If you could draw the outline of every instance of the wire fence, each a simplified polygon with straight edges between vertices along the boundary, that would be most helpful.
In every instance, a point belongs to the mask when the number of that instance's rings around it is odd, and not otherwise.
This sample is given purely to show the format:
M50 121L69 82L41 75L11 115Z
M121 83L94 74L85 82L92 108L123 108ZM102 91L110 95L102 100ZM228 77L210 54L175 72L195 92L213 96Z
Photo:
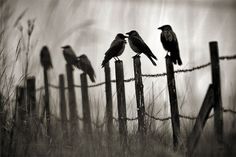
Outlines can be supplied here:
M208 63L196 66L191 68L183 69L179 69L174 71L174 73L185 73L194 71L202 69L207 67L211 65L211 62L208 62ZM167 73L165 72L161 73L153 74L142 74L142 77L149 77L147 78L154 77L163 77L167 75ZM236 54L228 56L221 56L220 55L219 60L232 60L236 59ZM86 86L89 88L91 88L101 86L105 84L107 82L101 82L96 84L90 85ZM127 83L131 82L135 80L134 78L127 78L129 79L125 79L124 82ZM59 86L51 84L49 84L50 87L55 89L59 89ZM41 88L37 88L36 91L40 91L44 89L44 87L39 87ZM81 85L74 85L75 88L81 88ZM111 83L116 83L116 80L111 80ZM69 88L67 87L63 88L66 90Z
M171 120L171 116L165 117L158 117L148 114L150 113L145 112L145 116L149 118L154 119L154 120L163 122L166 121ZM94 127L99 128L103 128L107 122L106 118L104 121L99 123L98 121L91 121L91 123ZM191 116L180 114L179 113L179 117L183 119L190 120L196 120L197 118L197 116ZM222 112L225 113L229 113L235 116L236 116L236 111L235 111L231 109L223 109ZM131 121L135 121L138 120L138 117L132 117L134 118L126 117L121 117L120 119L123 120ZM61 121L61 119L55 115L51 114L52 118L53 116L57 121ZM115 117L112 117L114 121L118 123L119 121L119 118ZM82 121L83 123L84 119L81 117L77 116L77 120ZM209 119L213 118L215 114L214 112L213 114L209 115L208 118ZM68 122L71 120L65 120Z

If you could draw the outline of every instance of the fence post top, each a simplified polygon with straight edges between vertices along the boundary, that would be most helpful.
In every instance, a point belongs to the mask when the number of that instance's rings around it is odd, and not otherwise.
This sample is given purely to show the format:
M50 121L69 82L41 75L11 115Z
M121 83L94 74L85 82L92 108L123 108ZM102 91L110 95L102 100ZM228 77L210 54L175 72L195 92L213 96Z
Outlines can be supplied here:
M115 63L118 64L122 64L124 62L121 60L116 60Z
M140 55L136 55L131 58L135 59L140 58Z
M215 41L211 41L209 42L210 46L212 44L217 44L219 42Z

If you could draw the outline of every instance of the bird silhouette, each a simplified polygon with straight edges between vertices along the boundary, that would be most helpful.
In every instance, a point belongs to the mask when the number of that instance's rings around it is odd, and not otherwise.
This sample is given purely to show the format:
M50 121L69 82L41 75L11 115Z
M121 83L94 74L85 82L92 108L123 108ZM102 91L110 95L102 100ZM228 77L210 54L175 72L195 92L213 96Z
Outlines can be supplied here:
M153 59L157 60L156 56L154 55L150 49L146 44L138 33L137 31L133 30L125 34L128 34L129 36L128 38L129 44L132 50L138 54L136 55L140 55L142 53L144 54L151 60L152 64L156 66L156 64L154 60Z
M67 45L62 47L63 51L63 54L65 59L67 63L76 67L79 69L81 69L79 63L79 62L74 51L71 47L70 45Z
M80 68L85 74L89 74L87 75L89 76L91 81L94 82L95 82L95 78L96 76L93 68L90 61L89 61L88 57L84 54L80 55L82 56L76 57L79 59L78 62Z
M176 35L172 29L170 25L164 25L158 28L159 29L162 31L161 34L161 41L163 46L166 51L170 52L170 56L173 63L176 64L178 61L178 65L182 65L182 61L180 57L179 47L178 45L178 41Z
M40 53L40 61L42 66L47 70L51 68L53 68L52 62L49 50L47 46L43 46Z
M104 59L102 63L102 67L104 67L107 62L109 62L110 59L114 57L115 61L116 60L118 59L119 61L118 55L119 57L123 52L125 48L125 44L127 43L125 39L126 38L128 37L122 34L123 33L118 33L115 38L112 42L109 49L106 51Z

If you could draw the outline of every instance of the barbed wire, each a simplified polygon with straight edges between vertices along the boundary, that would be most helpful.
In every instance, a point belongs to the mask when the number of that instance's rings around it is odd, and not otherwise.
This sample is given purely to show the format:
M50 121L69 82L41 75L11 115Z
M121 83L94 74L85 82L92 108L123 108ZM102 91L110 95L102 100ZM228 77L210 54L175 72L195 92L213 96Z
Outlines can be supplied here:
M208 63L197 66L191 68L185 69L179 69L174 71L174 73L182 73L191 72L193 71L202 69L207 67L211 65L211 62L208 62ZM167 75L167 73L165 72L161 73L153 74L142 74L142 77L163 77ZM236 59L236 54L229 56L221 56L220 55L219 60L231 60ZM91 88L101 86L107 83L105 82L101 82L96 84L90 85L86 86L89 88ZM134 78L127 78L129 79L125 79L124 82L127 83L131 82L135 80ZM51 84L49 84L49 86L55 89L60 89L59 86ZM41 87L37 89L36 90L36 91L40 91L44 89L43 85L42 87ZM81 85L76 85L75 83L74 87L79 88L81 88ZM116 80L111 80L111 83L116 83ZM68 89L68 87L64 87L64 89Z

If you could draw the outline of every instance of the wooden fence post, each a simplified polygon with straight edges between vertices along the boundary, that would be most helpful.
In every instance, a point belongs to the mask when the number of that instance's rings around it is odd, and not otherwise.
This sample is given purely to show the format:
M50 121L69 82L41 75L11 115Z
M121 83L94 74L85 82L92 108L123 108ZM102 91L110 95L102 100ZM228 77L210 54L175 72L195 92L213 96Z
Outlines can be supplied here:
M214 92L214 124L215 134L218 142L222 144L223 140L223 112L221 92L220 72L219 55L217 42L210 42L209 44L210 48L210 52L212 69L212 80Z
M33 118L35 118L37 116L36 113L36 92L35 81L35 77L29 77L31 78L27 78L27 99L28 97L27 102L27 108L28 108L27 110L29 115Z
M72 143L74 143L74 139L76 138L78 129L78 119L77 110L75 94L74 83L73 73L73 69L72 65L68 64L66 64L67 75L68 85L68 96L69 102L68 106L69 104L70 118L70 128Z
M64 76L65 75L61 74L59 76L59 90L60 98L59 96L60 109L61 121L62 133L64 141L67 141L68 137L68 133L67 120L67 109L66 104L65 93L65 89Z
M125 90L124 81L123 63L123 62L119 60L117 61L115 61L116 81L117 99L118 110L119 122L119 131L121 140L121 144L125 150L127 146L127 125L126 108Z
M144 100L143 87L142 78L141 65L140 56L135 56L133 57L134 71L135 82L136 100L137 104L138 118L138 130L141 135L141 139L143 142L143 138L146 132L145 119L145 107Z
M48 78L47 70L44 66L43 70L44 72L44 83L45 95L44 99L46 114L46 118L47 132L47 136L50 137L51 137L51 121L50 112L49 97L49 93Z
M80 76L81 80L81 84L82 100L83 116L84 132L85 133L91 136L92 134L91 118L90 109L89 99L88 94L88 90L87 77L85 73L82 73Z
M111 78L110 71L109 62L105 64L105 79L106 85L105 83L106 99L106 114L107 128L108 136L110 137L112 136L113 126L113 110L112 97L112 93Z
M190 157L192 156L196 147L202 132L206 122L209 116L211 110L214 104L214 96L213 85L211 84L208 89L202 105L198 115L194 126L187 140L187 156Z
M37 125L36 122L37 118L36 109L36 92L35 81L35 77L29 77L31 78L27 78L27 108L28 114L30 118L29 119L29 124L30 138L34 139L36 141L37 134L36 136L37 129Z
M105 70L104 68L105 76L105 83L106 99L106 118L107 140L108 156L112 156L112 148L111 146L112 142L113 126L113 109L112 98L112 94L111 77L109 63L109 62L105 64Z
M173 140L174 150L176 151L178 147L179 139L178 139L180 136L180 125L179 116L178 105L176 89L175 82L174 74L174 70L172 62L170 56L167 55L166 58L166 63L167 75L167 79L169 94L170 104L171 114L171 118L173 133Z

